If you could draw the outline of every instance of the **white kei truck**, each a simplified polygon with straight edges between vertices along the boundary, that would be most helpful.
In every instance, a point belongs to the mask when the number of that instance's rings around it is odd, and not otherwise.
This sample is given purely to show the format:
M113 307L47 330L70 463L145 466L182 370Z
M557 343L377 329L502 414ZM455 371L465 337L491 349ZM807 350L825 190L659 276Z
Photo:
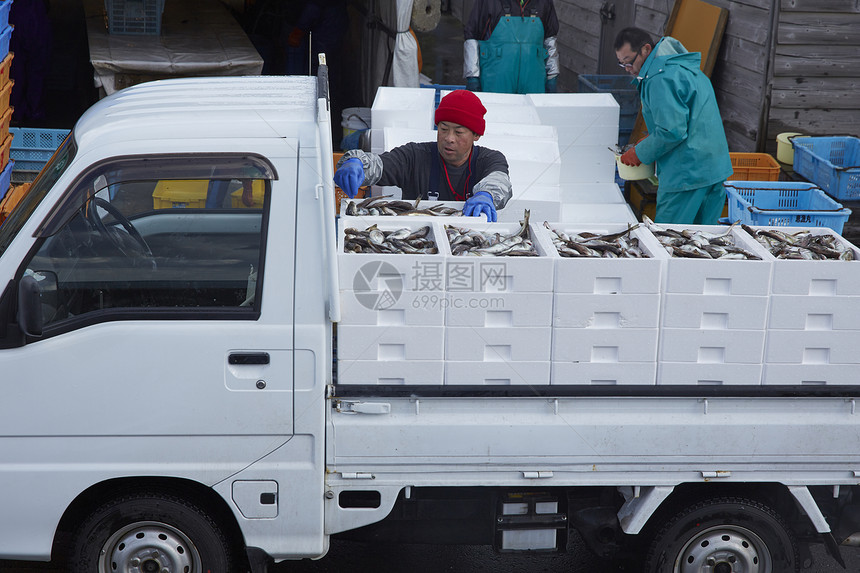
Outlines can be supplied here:
M860 428L858 367L835 355L858 350L860 277L853 262L784 261L728 261L672 260L665 254L633 260L561 259L542 238L537 257L457 257L497 266L480 271L498 288L458 294L433 272L448 273L455 263L438 217L336 218L332 143L326 68L316 77L188 78L140 84L101 100L85 113L0 229L0 559L59 562L69 572L264 572L272 563L325 556L333 535L370 540L492 545L500 552L559 552L576 533L596 555L632 562L637 572L786 573L810 566L813 542L841 562L839 544L860 544ZM438 253L377 255L343 252L344 226L386 229L431 227ZM454 217L458 224L510 230L517 225ZM687 347L706 360L683 360Z

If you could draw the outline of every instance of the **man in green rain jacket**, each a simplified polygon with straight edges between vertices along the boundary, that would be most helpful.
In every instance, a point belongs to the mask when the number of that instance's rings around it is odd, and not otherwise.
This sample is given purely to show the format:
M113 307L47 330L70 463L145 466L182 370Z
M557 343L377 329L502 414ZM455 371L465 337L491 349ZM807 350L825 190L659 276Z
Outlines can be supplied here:
M644 163L656 163L656 172L659 182L655 220L664 223L717 224L725 203L723 183L733 171L721 117L710 80L700 69L701 54L688 52L678 40L666 36L655 45L646 31L636 28L626 28L617 35L614 46L619 65L636 78L648 135L620 157L623 163L634 166Z

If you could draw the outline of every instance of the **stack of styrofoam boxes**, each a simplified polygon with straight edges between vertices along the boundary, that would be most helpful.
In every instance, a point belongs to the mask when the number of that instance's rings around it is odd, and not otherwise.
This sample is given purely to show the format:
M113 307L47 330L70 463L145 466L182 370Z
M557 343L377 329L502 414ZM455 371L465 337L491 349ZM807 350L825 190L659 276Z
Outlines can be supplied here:
M10 105L11 92L14 82L9 76L13 54L9 52L9 46L13 29L8 22L9 13L14 0L0 0L0 200L4 197L10 187L14 162L10 160L10 151L13 136L9 132L9 128L13 111Z
M780 231L790 233L806 230L816 235L826 234L833 235L853 252L855 261L774 259L771 289L771 306L769 314L763 383L774 385L827 385L856 384L860 362L860 264L860 250L830 229L823 227L805 229L779 227Z
M661 315L658 385L726 385L730 384L761 385L762 367L769 299L772 258L761 245L741 229L716 226L666 226L679 230L686 229L714 234L731 233L737 246L759 256L762 260L718 260L670 257L666 262L666 275Z
M446 267L445 358L446 365L445 384L450 385L549 385L550 375L553 264L551 256L552 245L541 238L534 225L530 225L530 235L539 257L490 257L450 256ZM513 223L457 223L456 227L506 235L514 234L520 227Z
M338 261L342 316L337 326L338 354L338 384L371 384L442 385L444 377L444 266L447 244L441 224L424 218L400 217L339 217ZM389 231L407 227L415 230L430 225L430 237L436 242L440 254L372 254L344 252L345 229L352 227L362 231L374 224L380 229Z
M555 126L558 134L558 143L561 161L560 182L562 206L562 220L569 223L618 222L635 222L636 218L625 201L615 181L615 157L610 149L616 145L618 135L619 105L609 93L587 94L533 94L527 95L542 124Z
M647 258L556 258L553 320L552 385L654 385L656 380L659 314L664 262L668 257L666 251L647 230L638 228L631 231ZM552 229L570 235L587 231L599 234L617 233L626 230L627 225L614 225L603 227L576 227L563 223L549 224Z
M421 130L433 130L434 124L434 105L435 91L424 88L411 88L379 86L371 108L371 152L379 154L385 151L383 137L383 129L387 127L392 128L401 128Z

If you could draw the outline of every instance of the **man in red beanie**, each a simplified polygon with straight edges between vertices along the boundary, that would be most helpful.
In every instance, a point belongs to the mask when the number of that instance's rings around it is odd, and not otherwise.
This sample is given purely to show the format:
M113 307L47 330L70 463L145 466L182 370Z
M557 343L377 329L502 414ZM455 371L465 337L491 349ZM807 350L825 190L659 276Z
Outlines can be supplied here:
M354 197L360 186L377 184L385 186L396 186L402 189L402 199L422 199L452 201L465 201L463 213L468 216L486 215L488 221L497 221L497 209L503 208L512 195L507 161L501 152L473 145L484 134L486 110L478 97L468 90L456 90L442 98L436 110L437 142L408 143L378 155L358 150L348 150L338 164L333 181L350 197Z

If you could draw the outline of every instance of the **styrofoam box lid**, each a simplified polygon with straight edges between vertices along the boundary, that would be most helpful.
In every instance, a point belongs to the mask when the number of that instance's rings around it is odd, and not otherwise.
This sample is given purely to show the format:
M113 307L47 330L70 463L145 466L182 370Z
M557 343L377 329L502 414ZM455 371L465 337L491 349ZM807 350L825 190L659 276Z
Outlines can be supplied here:
M400 87L380 86L377 90L376 95L371 108L372 112L390 110L412 110L429 111L433 110L435 103L435 91L422 88L414 88Z
M541 93L529 94L526 96L534 107L541 108L552 108L569 107L573 108L582 107L613 107L621 109L614 97L609 92L602 92L598 93Z
M631 230L631 235L639 240L640 248L647 254L648 258L617 259L582 257L562 257L553 244L551 256L556 259L555 292L566 293L641 294L652 294L661 292L661 285L664 261L668 260L668 255L653 235L641 226ZM625 224L619 224L598 226L572 225L568 223L550 222L549 227L570 235L583 232L589 232L602 235L623 232L629 227ZM552 243L552 232L544 226L541 230L545 235L546 239Z
M538 253L539 257L519 256L503 256L489 257L457 256L451 255L448 260L448 265L477 264L483 266L494 265L497 272L504 272L500 280L492 284L480 285L479 291L484 292L484 285L487 289L486 292L512 292L548 292L552 290L554 261L551 257L552 245L546 242L546 235L541 235L535 225L529 223L529 235L535 249ZM520 229L521 223L507 222L483 223L469 221L463 224L455 224L456 227L475 230L487 233L513 234ZM450 254L450 244L445 251Z
M481 101L485 107L496 105L511 106L529 106L531 105L526 95L520 94L511 94L491 92L473 92ZM451 93L452 90L440 90L440 99Z
M770 280L773 258L757 241L740 228L715 225L658 224L665 229L702 231L707 233L718 234L730 233L734 239L735 245L761 257L761 260L742 260L734 259L722 260L669 257L666 264L666 292L701 294L767 295L770 289Z
M515 124L500 122L487 123L485 131L484 137L506 137L513 136L519 139L526 138L557 140L558 137L557 128L551 125L541 125Z
M501 105L491 105L487 107L487 112L484 118L487 124L519 124L537 125L541 123L540 119L536 110L531 106Z
M774 265L772 289L773 294L788 294L822 296L860 296L860 249L840 235L828 227L765 227L749 226L753 229L764 229L769 228L790 234L807 231L814 235L831 235L853 252L856 260L850 261L823 260L819 261L777 259L770 255Z
M339 276L338 281L340 290L349 290L355 288L356 277L368 263L384 262L392 265L403 278L402 289L407 290L422 290L413 286L419 277L415 273L420 273L429 266L440 265L438 269L441 272L445 257L450 254L444 231L440 223L423 218L417 219L410 217L340 217L338 221L338 244L337 251ZM430 226L429 236L436 243L439 254L353 253L344 253L345 229L352 227L363 230L375 224L380 230L391 231L403 228L415 230L425 226ZM361 287L375 289L374 280L378 280L378 276L373 276L368 284Z

